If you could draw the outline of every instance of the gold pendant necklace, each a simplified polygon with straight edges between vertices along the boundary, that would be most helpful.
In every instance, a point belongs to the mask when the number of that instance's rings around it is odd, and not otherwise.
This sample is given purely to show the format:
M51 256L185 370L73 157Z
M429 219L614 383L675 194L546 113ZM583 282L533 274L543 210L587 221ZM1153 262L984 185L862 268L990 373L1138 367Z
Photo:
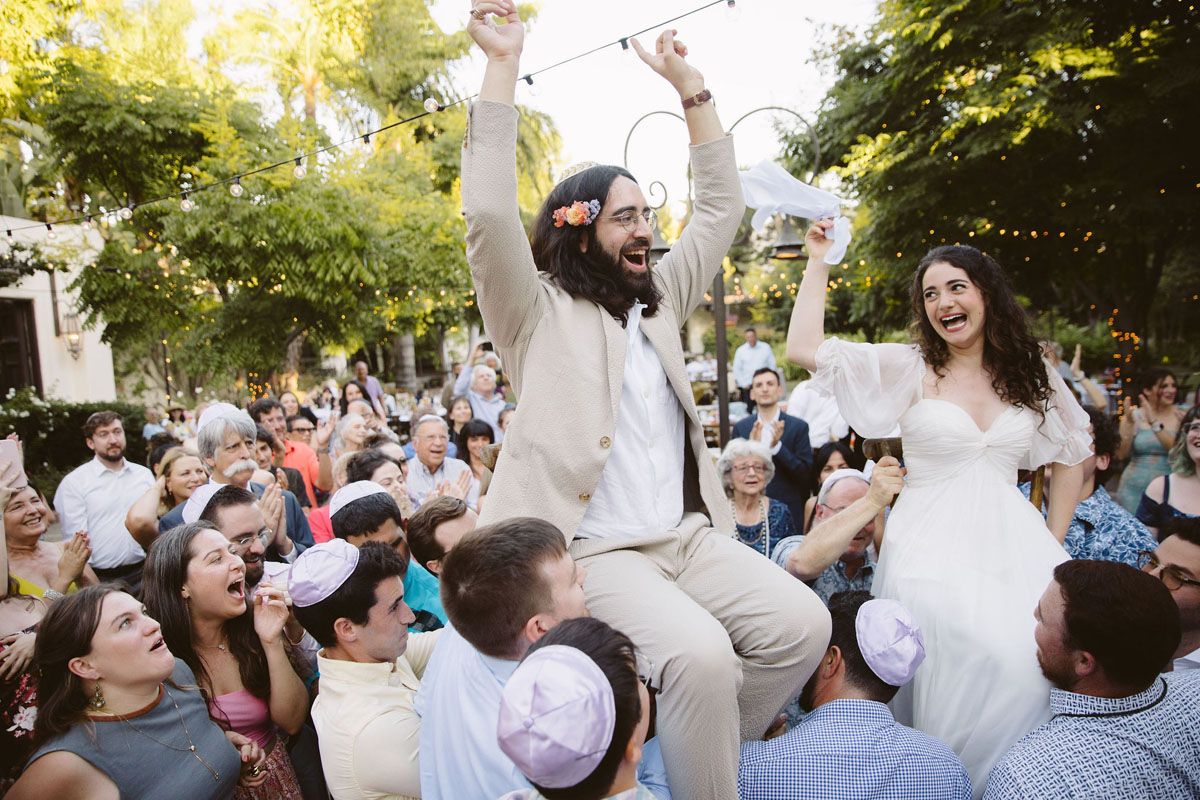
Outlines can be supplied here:
M178 715L189 746L186 748L178 747L162 741L150 735L136 726L126 718L121 717L122 721L136 732L161 745L177 752L190 752L212 775L215 781L219 781L219 772L198 753L191 737L180 709L169 689L163 688L170 698Z

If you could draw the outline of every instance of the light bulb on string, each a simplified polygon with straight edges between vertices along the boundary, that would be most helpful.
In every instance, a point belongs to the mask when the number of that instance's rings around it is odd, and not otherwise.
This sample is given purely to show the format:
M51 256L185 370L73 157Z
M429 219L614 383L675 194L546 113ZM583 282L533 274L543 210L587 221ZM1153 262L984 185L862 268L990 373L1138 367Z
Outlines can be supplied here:
M91 215L87 215L85 220L81 226L85 231L91 230L93 227L93 221Z
M126 206L121 208L118 212L118 216L122 219L127 221L132 219L133 215L133 206Z
M15 239L11 230L6 229L6 241L10 246L15 244Z
M429 113L434 113L443 110L441 106L436 99L431 97L426 99L423 104L425 111Z
M189 212L195 208L194 203L189 198L186 192L182 194L182 197L180 207L184 212Z
M293 170L293 174L296 179L302 179L306 176L307 172L300 157L295 158L295 165Z
M725 12L726 19L730 21L738 21L741 17L741 7L736 4L736 0L727 0Z
M52 240L58 237L54 231L50 223L46 223L47 234L47 238Z
M229 190L230 194L234 197L240 197L243 193L243 189L239 178L235 178L231 185L230 183Z

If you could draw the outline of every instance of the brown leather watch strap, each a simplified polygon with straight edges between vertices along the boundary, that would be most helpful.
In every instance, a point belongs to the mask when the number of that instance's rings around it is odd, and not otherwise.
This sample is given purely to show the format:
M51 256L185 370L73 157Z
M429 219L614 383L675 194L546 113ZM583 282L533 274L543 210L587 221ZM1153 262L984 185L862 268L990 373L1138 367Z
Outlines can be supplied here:
M685 111L697 105L710 101L712 98L712 94L708 89L704 89L699 93L693 96L687 98L682 101L682 106Z

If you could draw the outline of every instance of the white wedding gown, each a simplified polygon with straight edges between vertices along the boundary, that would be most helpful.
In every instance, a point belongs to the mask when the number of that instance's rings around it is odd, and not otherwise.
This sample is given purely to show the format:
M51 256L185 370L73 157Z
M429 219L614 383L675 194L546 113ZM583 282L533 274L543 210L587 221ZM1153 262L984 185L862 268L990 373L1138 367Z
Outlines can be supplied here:
M874 596L898 599L913 613L923 632L927 658L891 705L898 720L943 740L957 752L969 771L976 799L983 794L990 769L1020 737L1049 718L1049 687L1036 660L1034 608L1052 578L1053 567L1069 558L1040 515L1016 487L1017 471L1050 462L1078 463L1089 455L1088 419L1054 369L1047 369L1056 395L1047 402L1045 421L1029 408L1009 407L983 432L966 411L950 402L921 397L926 365L915 347L896 344L856 344L831 338L818 349L814 385L837 396L841 413L860 436L885 436L900 422L907 482L890 515L872 589Z

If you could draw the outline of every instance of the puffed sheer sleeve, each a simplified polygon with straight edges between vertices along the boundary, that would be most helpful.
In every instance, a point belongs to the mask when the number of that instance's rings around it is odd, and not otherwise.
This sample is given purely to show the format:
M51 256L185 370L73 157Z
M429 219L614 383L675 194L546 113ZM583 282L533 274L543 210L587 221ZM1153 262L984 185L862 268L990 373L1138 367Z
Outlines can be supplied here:
M872 344L849 342L832 336L821 344L815 355L816 367L811 386L822 393L836 397L840 413L857 433L866 437L884 437L890 434L905 411L919 400L921 381L926 368L918 350L910 345L891 343Z
M1030 450L1020 464L1020 469L1031 470L1050 462L1074 465L1086 459L1092 453L1092 437L1088 430L1090 419L1055 368L1045 363L1052 394L1044 404L1045 418L1036 429Z

